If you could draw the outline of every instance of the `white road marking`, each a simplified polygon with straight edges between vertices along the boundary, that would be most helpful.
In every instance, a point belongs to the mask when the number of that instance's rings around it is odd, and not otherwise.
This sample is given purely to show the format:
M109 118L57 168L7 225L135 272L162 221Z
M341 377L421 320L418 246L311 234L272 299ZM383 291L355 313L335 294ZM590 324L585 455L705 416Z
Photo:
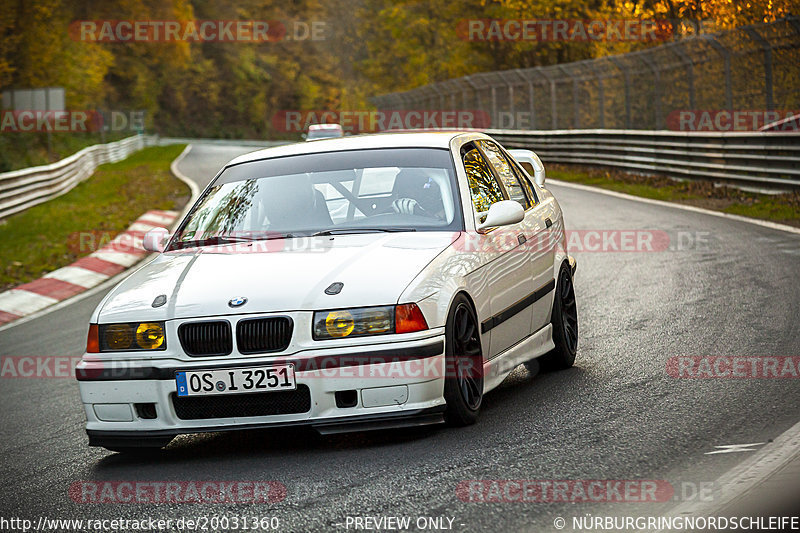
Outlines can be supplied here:
M141 259L141 255L132 254L120 252L110 251L103 252L102 250L91 254L91 256L113 263L123 266L131 266Z
M135 231L146 232L156 227L161 227L160 225L139 219L128 227L126 231Z
M93 287L106 280L109 276L104 274L92 271L81 267L71 266L67 266L51 272L45 275L44 278L51 278L88 288Z
M681 503L663 515L668 516L713 516L724 510L733 502L739 499L749 491L765 482L770 476L782 469L800 456L800 423L797 423L765 446L714 481L713 486L720 488L719 494L709 501L698 500Z
M759 443L743 444L739 444L716 446L717 450L708 452L705 452L705 455L720 454L728 453L749 452L753 452L757 451L751 447L765 445L764 441Z
M58 302L58 300L54 298L23 290L13 289L0 294L0 311L22 316L33 313Z
M557 180L548 180L550 183L568 188L588 191L624 199L634 201L678 209L744 222L772 229L796 234L800 234L800 228L758 219L737 215L676 203L640 197L636 196L591 186Z
M189 188L191 193L191 197L181 212L176 218L176 220L182 219L189 211L193 206L201 191L197 183L181 172L178 167L181 161L188 155L192 148L192 144L188 144L182 153L171 163L170 168L171 172L180 180L186 184Z
M107 247L112 251L120 251L121 249L128 250L132 253L144 252L143 241L143 237L130 232L127 229L126 231L116 236ZM98 252L103 252L103 248L101 248Z
M138 222L142 222L155 224L162 227L170 224L176 217L177 213L168 216L155 213L151 212L147 212L138 219Z

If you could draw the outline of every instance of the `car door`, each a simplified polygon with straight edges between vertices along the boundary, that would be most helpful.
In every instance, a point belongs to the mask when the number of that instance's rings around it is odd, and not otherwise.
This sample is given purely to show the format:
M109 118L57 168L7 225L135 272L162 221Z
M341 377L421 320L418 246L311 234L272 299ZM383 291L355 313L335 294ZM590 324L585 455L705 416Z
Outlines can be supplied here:
M531 334L531 307L523 305L524 296L533 292L533 280L530 271L527 255L522 247L527 242L525 220L520 223L488 230L474 236L476 250L481 254L482 266L470 275L472 282L489 302L489 316L481 316L481 333L489 335L489 351L487 359L491 359ZM468 181L473 215L477 224L483 220L491 205L499 201L509 199L509 194L475 141L462 146L461 154Z
M528 243L528 253L531 270L534 281L535 293L532 306L532 332L536 332L551 322L552 297L555 286L555 280L553 276L555 256L563 225L552 201L540 201L538 190L532 179L508 154L504 152L515 175L532 200L532 205L526 212L526 225L530 232Z
M522 248L527 258L526 268L533 280L534 292L527 295L527 301L532 308L531 332L535 332L549 323L550 305L551 299L547 297L553 288L552 280L555 240L551 238L552 212L545 206L540 204L533 185L510 156L498 145L492 141L482 140L478 144L489 161L506 189L511 199L520 203L525 211L525 217L522 224L526 242Z

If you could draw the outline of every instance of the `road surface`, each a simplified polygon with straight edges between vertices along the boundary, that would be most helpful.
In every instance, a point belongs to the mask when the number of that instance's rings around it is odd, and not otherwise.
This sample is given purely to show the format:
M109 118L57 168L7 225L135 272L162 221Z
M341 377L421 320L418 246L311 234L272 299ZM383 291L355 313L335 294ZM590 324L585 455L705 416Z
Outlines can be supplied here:
M653 230L667 232L671 249L651 252L576 251L580 341L576 366L568 371L532 376L522 366L498 389L487 396L478 424L460 429L441 427L322 437L305 430L250 431L180 437L156 458L127 457L88 446L76 381L69 379L0 379L2 482L1 517L97 519L232 515L278 517L281 531L352 531L355 517L401 516L442 518L455 531L550 531L557 517L596 515L659 515L676 503L537 502L474 503L460 500L455 489L464 480L534 479L539 480L667 480L679 493L705 486L755 451L709 454L718 446L769 442L800 420L800 381L791 379L676 379L665 372L668 359L674 356L800 356L800 236L723 218L628 200L551 184L565 212L568 228L575 230ZM75 481L273 480L286 485L286 499L274 504L89 504L73 502L67 491ZM0 333L0 353L4 356L81 355L89 316L104 291ZM253 147L195 145L179 169L203 186L227 160Z

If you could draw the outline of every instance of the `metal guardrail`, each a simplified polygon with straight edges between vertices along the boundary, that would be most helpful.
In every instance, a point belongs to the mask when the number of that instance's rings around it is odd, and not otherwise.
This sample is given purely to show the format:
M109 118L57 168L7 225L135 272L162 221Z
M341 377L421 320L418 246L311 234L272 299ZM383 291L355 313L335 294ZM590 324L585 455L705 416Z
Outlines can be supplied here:
M253 147L254 149L271 147L290 144L298 141L277 141L254 139L218 139L206 138L184 137L159 137L158 142L159 145L179 144L198 144L222 146L243 147Z
M4 218L66 193L82 181L90 177L99 165L124 159L134 152L158 142L155 136L136 135L119 141L87 147L68 157L52 164L0 173L0 220Z
M545 130L529 131L507 130L487 130L486 132L508 148L527 148L535 151L545 164L558 163L610 167L630 172L664 175L681 179L706 180L762 189L783 190L800 190L800 133L788 132L763 133L755 132L686 132L596 129L592 130Z

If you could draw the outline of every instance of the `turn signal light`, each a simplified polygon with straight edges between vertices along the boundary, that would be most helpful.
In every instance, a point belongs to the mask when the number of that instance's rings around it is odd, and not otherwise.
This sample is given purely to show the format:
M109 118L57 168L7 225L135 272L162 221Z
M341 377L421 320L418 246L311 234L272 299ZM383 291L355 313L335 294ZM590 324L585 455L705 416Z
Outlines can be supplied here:
M419 307L415 303L396 305L396 316L395 320L396 328L396 333L409 333L428 329L427 323Z
M87 338L87 342L86 353L100 353L99 342L99 329L97 324L90 324Z

